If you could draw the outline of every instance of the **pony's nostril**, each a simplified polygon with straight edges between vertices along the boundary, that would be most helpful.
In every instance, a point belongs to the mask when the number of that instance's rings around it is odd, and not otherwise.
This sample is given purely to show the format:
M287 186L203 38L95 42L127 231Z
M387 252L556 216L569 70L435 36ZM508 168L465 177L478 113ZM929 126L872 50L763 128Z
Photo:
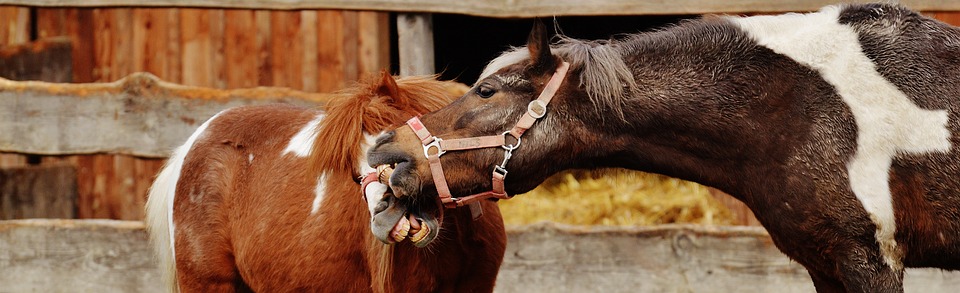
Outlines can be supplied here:
M393 142L396 132L394 131L389 131L379 136L376 140L375 145L380 145Z

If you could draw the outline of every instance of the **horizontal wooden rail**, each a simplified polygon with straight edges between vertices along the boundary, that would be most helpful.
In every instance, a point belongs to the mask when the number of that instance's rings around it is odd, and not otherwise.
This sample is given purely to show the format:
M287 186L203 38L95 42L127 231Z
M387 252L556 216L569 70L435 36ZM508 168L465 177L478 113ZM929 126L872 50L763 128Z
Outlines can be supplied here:
M842 2L877 2L873 0L857 0L847 1L825 0L790 0L778 1L756 0L683 0L663 1L641 0L465 0L458 1L438 0L145 0L0 0L0 4L32 6L63 7L93 7L116 6L151 7L199 7L222 8L283 9L330 9L408 12L449 13L496 17L542 17L572 15L631 15L676 14L733 13L754 12L812 11L824 6ZM960 0L903 0L898 1L915 10L928 11L951 11L960 10Z
M205 120L224 109L236 106L269 103L289 103L307 106L319 105L329 98L329 94L308 93L282 88L261 87L248 89L224 90L185 86L164 82L149 74L138 73L112 83L68 84L37 82L18 82L0 79L0 152L60 155L98 153L124 154L147 157L166 157L172 149L182 143Z
M673 225L627 228L599 227L575 227L552 224L538 225L508 229L508 248L495 291L500 293L521 292L814 292L813 286L805 270L776 250L764 229L757 227L713 227L689 225ZM0 276L0 289L13 292L159 292L159 274L155 267L142 222L101 220L14 220L0 222L0 266L5 270ZM950 272L931 269L908 269L905 278L906 292L955 292L960 285L960 272Z

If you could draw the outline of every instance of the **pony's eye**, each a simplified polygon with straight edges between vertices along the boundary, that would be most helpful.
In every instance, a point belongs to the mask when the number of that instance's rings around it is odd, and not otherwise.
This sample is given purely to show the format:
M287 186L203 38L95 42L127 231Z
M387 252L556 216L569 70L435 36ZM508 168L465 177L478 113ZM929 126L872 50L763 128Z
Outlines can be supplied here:
M492 87L485 85L480 85L476 90L477 95L478 95L482 98L489 98L493 96L496 92Z

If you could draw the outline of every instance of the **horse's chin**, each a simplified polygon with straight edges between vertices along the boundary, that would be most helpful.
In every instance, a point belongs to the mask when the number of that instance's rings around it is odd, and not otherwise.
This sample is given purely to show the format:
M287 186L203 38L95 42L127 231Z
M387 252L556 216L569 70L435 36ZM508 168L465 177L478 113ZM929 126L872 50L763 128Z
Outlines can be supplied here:
M437 217L431 212L423 212L421 208L417 207L411 208L413 206L408 199L410 198L401 199L391 196L385 196L382 200L377 209L372 216L371 223L371 230L376 238L382 242L388 244L400 242L406 239L410 239L413 244L418 247L425 247L435 239L440 229Z

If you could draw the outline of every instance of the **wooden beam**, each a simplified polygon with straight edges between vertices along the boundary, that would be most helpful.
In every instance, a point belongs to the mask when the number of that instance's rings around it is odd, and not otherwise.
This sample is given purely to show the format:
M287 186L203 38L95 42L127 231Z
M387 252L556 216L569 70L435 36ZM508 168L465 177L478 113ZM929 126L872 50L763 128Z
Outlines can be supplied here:
M449 13L496 17L544 17L570 15L633 15L765 12L805 11L816 10L823 6L837 4L837 0L794 0L776 1L754 0L730 0L724 1L702 0L676 0L667 2L648 0L537 0L467 0L459 1L437 0L145 0L0 0L0 5L12 5L58 7L96 7L119 6L142 7L197 7L220 8L277 9L297 10L302 9L331 9L434 13ZM923 11L947 11L960 10L960 0L900 0L899 2L913 9ZM852 0L840 2L877 2L874 0Z
M71 57L72 49L70 37L52 37L28 43L0 47L0 77L13 80L30 80L52 82L71 82L73 73L73 62Z
M426 75L435 73L434 56L434 49L432 15L427 13L402 13L397 15L398 44L399 58L400 76Z
M542 224L508 229L507 252L497 280L496 292L720 292L814 292L813 285L804 269L777 251L765 231L758 227L726 227L683 225L620 228L610 227L575 227L552 224ZM0 288L13 292L161 292L159 277L142 222L101 220L17 220L0 222L0 264L5 270L0 276ZM931 269L908 269L905 274L905 292L955 292L960 284L960 272Z
M182 143L205 120L224 109L244 105L282 102L315 107L329 98L329 94L313 94L282 88L261 88L225 90L185 86L164 82L149 74L139 73L111 83L75 84L62 84L38 82L14 82L0 78L0 141L0 152L10 152L55 155L101 153L124 154L147 157L165 157L176 146Z
M0 168L0 220L35 218L56 218L71 219L76 217L77 205L76 199L78 195L76 169L71 165L55 165L53 166L36 166L12 168Z

